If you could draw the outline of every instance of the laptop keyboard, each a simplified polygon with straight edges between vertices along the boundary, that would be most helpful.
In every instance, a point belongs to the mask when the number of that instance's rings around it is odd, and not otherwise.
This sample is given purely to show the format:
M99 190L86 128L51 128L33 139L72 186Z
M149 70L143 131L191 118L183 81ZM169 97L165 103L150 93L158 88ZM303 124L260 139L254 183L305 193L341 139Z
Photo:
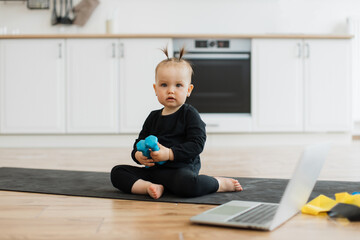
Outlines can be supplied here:
M228 220L228 222L240 222L254 224L264 224L268 222L273 219L274 216L278 207L278 205L263 204L259 204L259 205L255 207L250 210L240 214L233 218Z

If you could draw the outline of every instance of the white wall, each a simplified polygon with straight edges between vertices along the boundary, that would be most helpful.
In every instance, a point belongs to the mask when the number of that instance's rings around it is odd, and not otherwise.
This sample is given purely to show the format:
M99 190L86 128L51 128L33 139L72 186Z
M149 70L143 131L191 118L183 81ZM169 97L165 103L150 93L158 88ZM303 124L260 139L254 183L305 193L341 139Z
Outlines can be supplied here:
M66 26L51 26L50 21L52 9L48 10L31 10L26 8L26 2L0 2L0 26L6 26L8 34L16 31L27 34L60 33L105 33L105 20L114 13L114 10L118 9L116 16L116 33L320 33L346 33L346 17L360 15L360 1L356 0L100 0L100 4L95 10L90 19L84 27ZM74 5L80 1L74 0Z

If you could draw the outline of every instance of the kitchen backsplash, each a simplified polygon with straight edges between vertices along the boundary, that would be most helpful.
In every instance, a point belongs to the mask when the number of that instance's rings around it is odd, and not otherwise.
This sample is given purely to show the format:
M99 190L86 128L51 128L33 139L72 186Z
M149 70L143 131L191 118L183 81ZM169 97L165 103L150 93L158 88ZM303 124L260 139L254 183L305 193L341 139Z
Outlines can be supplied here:
M323 0L290 1L286 0L225 0L221 1L195 0L174 1L162 0L139 0L135 1L119 0L100 0L100 4L94 11L87 23L82 27L61 25L51 26L51 17L54 1L50 0L50 10L31 10L26 7L26 2L0 2L0 29L6 29L7 34L45 34L68 33L105 33L107 20L112 20L113 33L236 33L295 33L342 34L347 32L346 21L347 17L359 15L360 2L356 0L339 1L335 0L327 0L325 5ZM75 5L81 0L74 0L73 4Z

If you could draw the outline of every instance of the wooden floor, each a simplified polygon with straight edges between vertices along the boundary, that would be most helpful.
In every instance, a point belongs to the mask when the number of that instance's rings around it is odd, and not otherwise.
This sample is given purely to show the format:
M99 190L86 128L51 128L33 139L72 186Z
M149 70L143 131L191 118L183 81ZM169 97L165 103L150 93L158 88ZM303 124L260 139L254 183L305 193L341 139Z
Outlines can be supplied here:
M197 225L189 223L189 217L215 206L207 205L164 203L91 198L38 194L4 191L0 191L0 239L63 239L147 239L166 240L177 239L181 240L198 239L338 239L359 239L360 233L360 223L346 223L332 221L323 216L312 216L299 214L279 228L272 232L263 232ZM247 177L264 177L289 178L304 146L260 146L217 149L206 149L201 156L203 165L202 172L211 175ZM130 149L116 149L112 148L92 149L69 149L0 149L0 167L8 166L34 168L97 171L109 171L116 164L131 163L130 156ZM360 141L355 141L351 144L336 145L332 147L320 177L323 180L337 180L360 181Z

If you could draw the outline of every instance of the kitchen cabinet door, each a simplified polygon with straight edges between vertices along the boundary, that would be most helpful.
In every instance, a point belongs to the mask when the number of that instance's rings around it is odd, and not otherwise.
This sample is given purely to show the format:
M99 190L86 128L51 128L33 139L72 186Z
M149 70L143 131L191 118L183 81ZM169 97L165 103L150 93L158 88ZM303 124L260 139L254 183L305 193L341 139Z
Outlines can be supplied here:
M119 82L118 71L119 67L118 60L118 39L68 39L67 44L67 133L118 133L119 129Z
M253 128L255 132L298 132L303 131L303 82L302 84L303 75L301 55L301 39L286 39L282 40L276 39L253 39L252 44L252 106Z
M304 65L305 77L304 81L305 87L305 131L318 132L342 132L351 130L351 104L350 51L350 40L305 40L304 47Z
M64 40L58 39L25 39L16 39L12 40L0 40L0 47L0 132L8 134L31 133L41 134L54 133L64 133L65 128L64 119Z
M126 133L139 133L146 118L152 110L159 109L163 106L158 103L153 87L153 83L155 82L155 68L159 62L165 59L165 55L160 49L168 45L169 54L173 52L171 39L120 39L120 97L121 101L120 116L120 131Z

